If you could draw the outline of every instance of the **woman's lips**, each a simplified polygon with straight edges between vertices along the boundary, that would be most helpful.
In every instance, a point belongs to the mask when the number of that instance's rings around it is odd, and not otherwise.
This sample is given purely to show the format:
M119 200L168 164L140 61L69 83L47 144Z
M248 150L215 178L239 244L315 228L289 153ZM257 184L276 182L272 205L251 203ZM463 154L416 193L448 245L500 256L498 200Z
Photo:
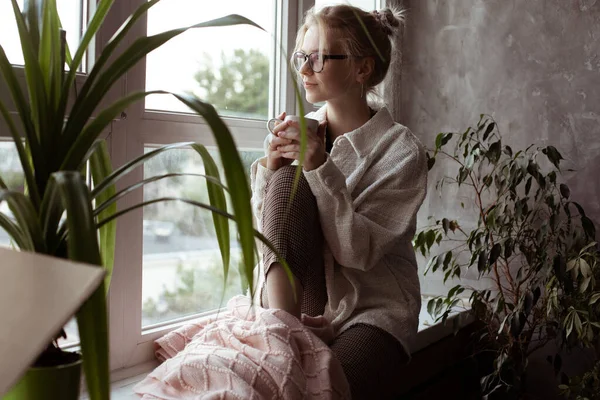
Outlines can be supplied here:
M304 87L307 89L312 88L317 86L317 85L312 83L304 82Z

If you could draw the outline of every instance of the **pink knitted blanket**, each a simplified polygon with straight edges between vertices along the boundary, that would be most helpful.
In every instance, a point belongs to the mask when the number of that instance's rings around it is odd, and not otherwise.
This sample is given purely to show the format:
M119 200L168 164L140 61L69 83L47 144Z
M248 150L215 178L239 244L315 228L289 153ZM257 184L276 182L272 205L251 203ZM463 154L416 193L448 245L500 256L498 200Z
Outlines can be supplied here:
M348 384L341 366L328 346L317 335L327 340L327 332L331 332L324 318L303 316L302 322L286 312L251 306L249 297L237 296L228 301L227 312L211 320L190 324L174 331L156 341L157 349L156 356L165 361L133 389L144 399L343 399L350 399Z

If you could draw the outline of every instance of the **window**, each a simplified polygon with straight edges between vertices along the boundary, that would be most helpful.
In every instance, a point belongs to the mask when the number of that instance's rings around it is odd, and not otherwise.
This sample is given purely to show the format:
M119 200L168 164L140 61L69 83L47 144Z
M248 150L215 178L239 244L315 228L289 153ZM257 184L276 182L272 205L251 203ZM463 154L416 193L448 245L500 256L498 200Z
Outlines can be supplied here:
M9 189L19 190L23 191L24 181L24 177L16 147L12 141L0 141L0 171L2 171L2 178ZM12 247L11 241L7 233L0 227L0 247ZM6 202L2 202L0 205L0 211L1 211L10 215L10 212Z
M223 294L223 266L214 231L212 215L209 211L186 205L171 202L151 205L144 209L143 230L143 276L142 299L142 327L219 308L233 295L244 293L238 269L241 254L236 251L236 235L235 224L230 224L232 251L229 276ZM202 177L190 176L177 176L146 185L144 189L144 200L169 196L186 198L208 204L208 194L205 181ZM145 164L144 178L170 173L187 173L204 174L204 169L199 155L194 150L175 150L161 154ZM242 158L248 172L252 161L263 156L263 151L241 151ZM219 165L218 154L214 149L211 153Z
M269 69L272 47L270 34L250 26L241 25L233 27L193 29L187 32L158 49L149 55L146 64L146 86L147 90L164 89L177 92L191 92L215 106L221 115L257 119L266 119L268 114L269 98ZM226 14L221 4L194 0L167 0L158 4L148 12L148 34L156 34L166 30L197 23L199 19L206 20L222 17ZM228 8L250 19L269 31L273 24L274 5L272 0L232 0L227 3ZM146 109L187 112L187 107L172 97L156 96L147 98Z
M63 28L66 32L67 36L67 42L72 53L77 48L86 19L87 11L87 5L85 1L81 0L57 0L57 6ZM0 43L7 55L9 61L14 64L23 65L23 60L17 27L15 22L13 9L10 1L2 1L0 4ZM24 0L17 0L19 7L23 9Z

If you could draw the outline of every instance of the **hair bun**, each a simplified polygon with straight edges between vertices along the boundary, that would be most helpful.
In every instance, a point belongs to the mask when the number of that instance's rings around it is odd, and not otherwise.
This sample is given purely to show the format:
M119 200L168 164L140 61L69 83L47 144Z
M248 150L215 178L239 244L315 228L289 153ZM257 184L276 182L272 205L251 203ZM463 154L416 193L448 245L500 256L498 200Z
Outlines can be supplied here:
M389 36L392 36L405 20L405 10L386 8L380 10L376 10L372 12L373 15L380 25L382 30Z

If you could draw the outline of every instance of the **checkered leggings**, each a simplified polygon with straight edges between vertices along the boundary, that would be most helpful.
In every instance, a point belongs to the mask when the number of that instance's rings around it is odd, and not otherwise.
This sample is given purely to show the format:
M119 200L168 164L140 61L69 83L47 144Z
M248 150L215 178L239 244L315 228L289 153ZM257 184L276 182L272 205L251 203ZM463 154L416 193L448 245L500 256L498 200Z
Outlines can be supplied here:
M272 176L265 189L262 219L263 234L277 249L287 262L292 272L302 285L301 311L308 315L314 316L323 314L327 298L324 269L323 252L323 238L316 201L305 178L301 175L297 190L291 203L289 201L295 173L295 167L289 166L280 169ZM351 388L353 399L392 399L396 395L394 382L401 377L402 368L406 363L408 358L402 347L396 339L388 333L374 326L365 324L356 324L339 334L330 345L342 365ZM270 249L263 245L263 260L266 275L270 267L278 258ZM266 284L262 287L261 300L263 306L268 307Z

